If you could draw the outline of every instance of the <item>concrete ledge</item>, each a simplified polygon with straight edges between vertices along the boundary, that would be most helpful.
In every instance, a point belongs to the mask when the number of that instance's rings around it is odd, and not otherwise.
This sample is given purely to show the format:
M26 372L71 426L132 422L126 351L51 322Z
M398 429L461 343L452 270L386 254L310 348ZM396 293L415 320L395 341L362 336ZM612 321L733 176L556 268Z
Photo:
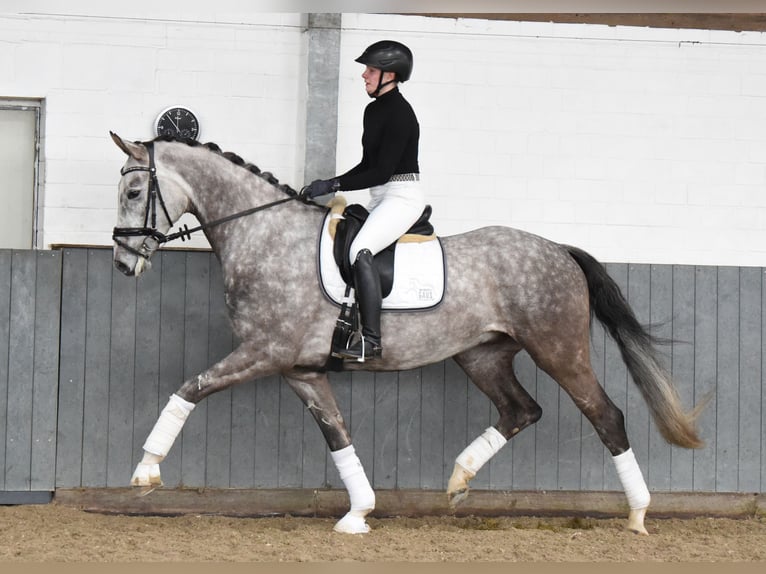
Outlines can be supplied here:
M102 488L98 489L61 489L56 491L53 503L76 507L93 512L141 515L164 515L207 514L246 517L272 516L288 514L297 516L340 517L348 510L348 497L344 490L331 489L158 489L145 496L139 496L140 490L131 488ZM558 516L624 517L629 510L622 492L522 491L471 491L466 501L454 511L450 509L444 491L412 490L377 490L376 507L372 517L445 515L520 516L526 515ZM730 493L652 493L652 503L649 512L652 517L740 517L766 516L766 494Z

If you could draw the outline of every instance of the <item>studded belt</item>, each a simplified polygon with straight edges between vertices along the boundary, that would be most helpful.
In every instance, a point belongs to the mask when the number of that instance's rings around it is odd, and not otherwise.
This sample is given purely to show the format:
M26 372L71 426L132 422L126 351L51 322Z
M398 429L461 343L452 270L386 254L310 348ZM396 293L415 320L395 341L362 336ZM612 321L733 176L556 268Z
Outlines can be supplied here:
M419 181L420 177L419 178L419 173L407 173L403 174L396 174L392 175L388 182L412 181Z

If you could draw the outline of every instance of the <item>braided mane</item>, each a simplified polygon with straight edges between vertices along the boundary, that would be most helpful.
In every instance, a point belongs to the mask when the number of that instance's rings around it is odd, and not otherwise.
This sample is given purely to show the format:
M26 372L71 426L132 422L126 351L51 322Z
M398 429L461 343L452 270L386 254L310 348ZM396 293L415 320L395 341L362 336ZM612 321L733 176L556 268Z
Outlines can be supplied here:
M227 159L233 163L246 169L252 173L264 179L285 193L290 196L299 196L298 192L287 184L280 184L279 180L270 172L260 170L257 165L247 162L238 155L232 152L223 152L217 144L212 142L201 143L194 139L163 135L157 137L151 141L174 142L183 143L192 147L197 147L201 146Z

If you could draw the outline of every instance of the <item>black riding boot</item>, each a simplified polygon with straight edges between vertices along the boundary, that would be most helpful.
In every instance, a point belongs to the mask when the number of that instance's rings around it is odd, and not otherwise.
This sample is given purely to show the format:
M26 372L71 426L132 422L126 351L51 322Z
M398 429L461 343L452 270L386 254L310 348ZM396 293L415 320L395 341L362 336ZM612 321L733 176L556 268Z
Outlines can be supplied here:
M368 358L380 357L382 353L380 321L382 298L380 279L378 272L373 263L373 255L369 250L363 249L357 256L353 268L355 291L361 316L363 338L340 353L341 357L362 361Z

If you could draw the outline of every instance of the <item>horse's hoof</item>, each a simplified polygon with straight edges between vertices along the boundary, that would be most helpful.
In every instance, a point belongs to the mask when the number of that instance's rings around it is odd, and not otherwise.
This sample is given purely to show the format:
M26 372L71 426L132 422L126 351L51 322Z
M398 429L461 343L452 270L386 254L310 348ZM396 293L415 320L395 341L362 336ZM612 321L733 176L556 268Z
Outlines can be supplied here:
M348 534L365 534L370 532L370 528L363 516L356 515L349 513L336 523L333 529L336 532Z
M139 463L130 481L130 486L145 487L152 487L152 488L163 485L161 478L159 464L149 464Z
M140 497L144 497L148 495L153 492L156 488L155 486L143 486L142 488L141 486L137 496Z
M465 487L460 489L453 492L448 492L448 497L449 505L453 510L467 498L469 492L469 488Z
M453 471L447 486L447 493L449 502L449 506L453 509L459 504L463 502L467 496L469 491L469 482L476 474L468 470L458 463L455 463Z
M641 535L647 535L649 534L644 525L644 520L647 508L641 509L631 509L629 514L628 523L626 526L626 530Z

